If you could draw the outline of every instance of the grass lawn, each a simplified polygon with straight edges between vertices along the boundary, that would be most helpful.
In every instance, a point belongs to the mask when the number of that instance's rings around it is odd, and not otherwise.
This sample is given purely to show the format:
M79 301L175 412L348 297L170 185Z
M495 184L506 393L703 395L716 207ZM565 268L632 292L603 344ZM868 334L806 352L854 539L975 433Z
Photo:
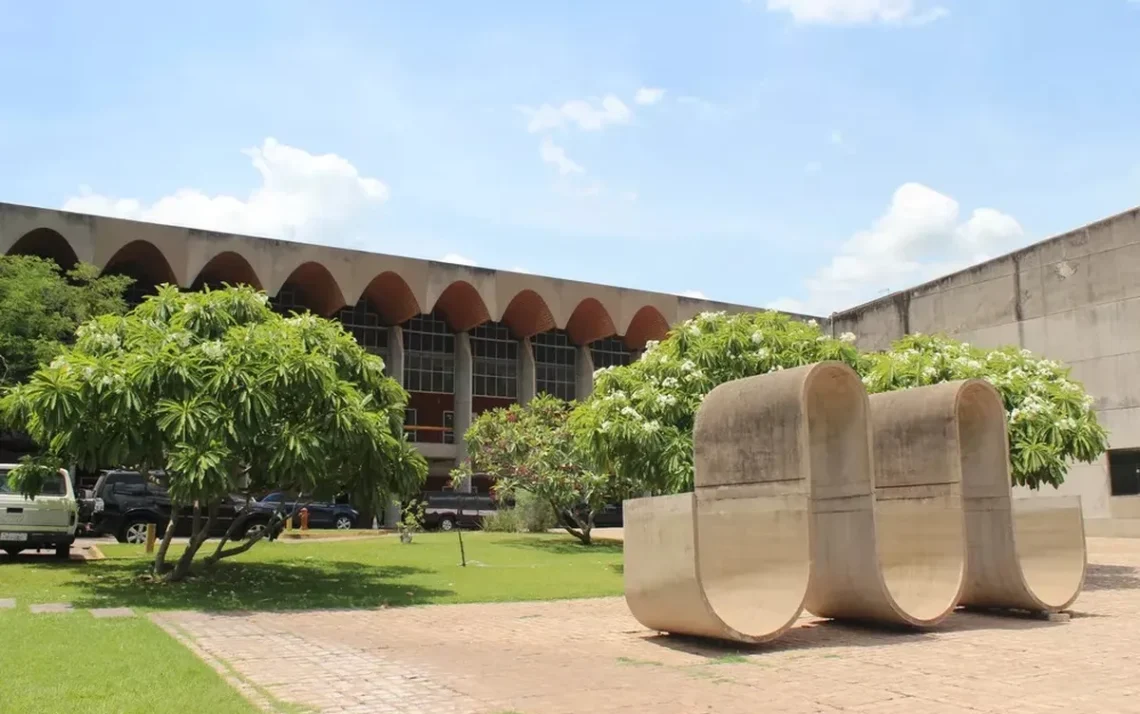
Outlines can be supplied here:
M209 702L210 714L252 714L258 711L204 662L144 617L121 620L97 620L85 612L50 615L31 615L24 607L0 612L0 711L27 714L53 714L63 711L73 714L152 713L174 711L201 711L203 702ZM0 566L0 574L7 575L8 566Z
M101 561L64 563L33 557L0 562L0 598L9 597L25 603L67 601L78 607L128 606L140 609L253 610L283 610L325 608L359 608L440 603L507 601L595 597L622 593L621 543L601 542L587 548L565 535L543 534L528 535L469 532L463 535L469 565L461 567L457 534L417 534L412 544L404 545L394 536L339 542L260 543L244 555L224 561L210 574L171 586L140 581L149 562L142 546L108 544L99 546L108 557Z

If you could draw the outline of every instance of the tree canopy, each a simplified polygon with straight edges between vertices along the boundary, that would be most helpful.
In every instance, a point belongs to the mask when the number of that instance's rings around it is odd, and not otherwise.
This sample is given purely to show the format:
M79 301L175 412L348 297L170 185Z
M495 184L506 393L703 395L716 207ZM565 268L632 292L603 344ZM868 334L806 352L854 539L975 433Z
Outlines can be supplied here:
M574 405L543 393L524 405L517 404L484 412L475 419L465 436L470 456L454 473L456 480L478 473L491 473L497 477L495 491L500 497L525 491L550 503L565 529L584 543L590 544L594 514L608 503L633 495L636 484L624 480L596 464L589 453L579 448L570 430L568 418Z
M364 507L375 507L391 494L403 495L416 490L426 474L426 462L404 437L403 422L407 393L383 372L383 360L364 351L338 323L308 314L283 317L270 310L265 294L243 286L191 294L164 285L155 294L125 316L100 316L78 327L76 343L32 375L27 383L11 388L0 403L0 410L10 424L23 428L46 450L34 463L44 466L74 464L93 469L112 465L136 468L147 474L163 473L175 512L191 507L206 514L199 531L197 516L188 559L175 570L182 576L208 532L214 504L234 492L293 491L320 498L345 489ZM35 493L42 468L28 467L13 471L14 484L26 493ZM164 551L173 531L173 518L155 565L162 576ZM213 557L225 557L224 539Z
M134 279L125 276L113 275L100 276L95 266L81 263L66 272L52 260L32 256L9 255L0 257L0 387L24 382L42 364L46 363L59 354L65 344L71 341L79 324L97 315L125 313L127 306L122 296Z
M575 410L570 420L579 446L624 479L644 478L648 488L659 493L679 492L693 487L692 431L695 414L706 393L723 382L826 360L847 362L861 374L870 393L974 377L985 379L999 390L1007 407L1013 482L1034 488L1061 483L1071 460L1093 462L1107 447L1107 434L1097 421L1091 398L1062 365L1014 348L985 350L944 337L913 335L900 339L885 353L859 353L851 333L836 339L824 334L814 321L801 322L776 312L730 314L704 313L675 327L663 342L648 344L642 358L631 365L598 370L593 394Z

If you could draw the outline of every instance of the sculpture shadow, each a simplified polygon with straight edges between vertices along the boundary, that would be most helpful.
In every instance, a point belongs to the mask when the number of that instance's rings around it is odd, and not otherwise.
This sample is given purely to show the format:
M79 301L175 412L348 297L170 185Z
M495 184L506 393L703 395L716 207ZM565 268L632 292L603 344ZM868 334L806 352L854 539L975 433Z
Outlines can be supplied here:
M1101 564L1094 564L1090 563L1087 567L1084 585L1084 590L1131 590L1140 589L1140 569L1128 566Z
M646 635L645 641L669 649L716 660L733 653L758 653L821 649L844 649L913 643L917 641L934 641L947 634L976 630L1025 630L1061 626L1065 623L1051 622L1008 613L982 613L957 610L936 627L926 630L877 623L828 620L807 620L789 630L780 639L754 645L682 635L660 634Z

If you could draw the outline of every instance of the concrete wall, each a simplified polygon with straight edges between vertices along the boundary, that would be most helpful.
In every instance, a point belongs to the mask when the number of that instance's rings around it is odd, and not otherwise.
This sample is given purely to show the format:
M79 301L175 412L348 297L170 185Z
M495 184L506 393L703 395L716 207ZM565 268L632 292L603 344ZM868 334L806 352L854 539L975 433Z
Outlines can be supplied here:
M1140 448L1140 209L1135 209L966 270L831 316L834 333L854 332L861 348L881 349L908 332L943 333L982 346L1016 345L1071 365L1073 374L1095 398L1099 420L1109 430L1111 448ZM1129 497L1111 499L1105 456L1098 464L1074 464L1060 492L1081 496L1087 518L1106 518L1132 511Z

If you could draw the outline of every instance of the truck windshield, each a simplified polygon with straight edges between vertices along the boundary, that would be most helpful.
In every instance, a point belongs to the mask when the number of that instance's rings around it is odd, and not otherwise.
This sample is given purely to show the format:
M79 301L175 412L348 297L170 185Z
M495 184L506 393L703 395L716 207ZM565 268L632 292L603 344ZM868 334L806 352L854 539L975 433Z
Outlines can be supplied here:
M60 496L65 494L66 490L62 474L55 473L45 478L40 491L40 495L49 496ZM0 494L7 494L14 492L9 486L8 476L10 472L6 470L0 472Z

